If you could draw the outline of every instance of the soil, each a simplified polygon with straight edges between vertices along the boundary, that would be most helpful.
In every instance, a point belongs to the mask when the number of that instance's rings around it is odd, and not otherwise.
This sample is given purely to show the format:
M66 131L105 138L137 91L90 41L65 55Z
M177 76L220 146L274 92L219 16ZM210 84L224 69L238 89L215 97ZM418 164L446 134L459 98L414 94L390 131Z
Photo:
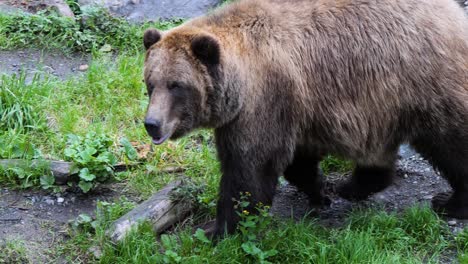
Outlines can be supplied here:
M79 66L87 64L90 60L90 56L88 55L73 54L64 56L62 52L46 51L31 49L27 49L23 50L0 51L0 74L18 74L23 70L26 74L28 82L37 73L47 73L62 79L73 76L78 76L83 73L78 70Z
M47 6L46 0L3 0L1 4L5 6L15 8L10 11L18 11L20 10L32 13L35 13L39 11L47 9L48 5Z
M53 194L49 192L38 190L13 190L6 188L0 189L0 242L15 240L24 242L29 259L34 263L48 263L54 258L53 251L69 236L69 223L75 219L81 214L93 215L96 208L97 201L106 201L111 202L124 195L120 191L124 188L119 184L104 186L89 194L68 192ZM64 260L54 259L56 263L66 263Z

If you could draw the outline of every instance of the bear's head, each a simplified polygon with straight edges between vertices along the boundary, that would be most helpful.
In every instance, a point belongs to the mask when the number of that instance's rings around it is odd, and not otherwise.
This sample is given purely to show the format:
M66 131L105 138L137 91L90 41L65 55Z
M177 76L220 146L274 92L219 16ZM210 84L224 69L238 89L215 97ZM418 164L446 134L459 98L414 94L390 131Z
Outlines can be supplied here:
M176 139L196 128L212 126L213 110L216 106L216 90L220 82L219 77L222 71L222 57L220 43L214 36L200 30L191 28L181 28L162 33L152 28L145 32L143 42L147 51L145 61L144 77L150 100L145 119L145 127L148 133L152 138L154 144L162 144L167 138Z

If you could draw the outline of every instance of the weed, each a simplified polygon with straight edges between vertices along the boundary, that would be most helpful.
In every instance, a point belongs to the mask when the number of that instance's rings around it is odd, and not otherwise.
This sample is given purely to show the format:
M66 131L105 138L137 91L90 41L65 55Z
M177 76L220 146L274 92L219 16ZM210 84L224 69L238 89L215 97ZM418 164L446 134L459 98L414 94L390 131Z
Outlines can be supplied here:
M28 85L26 81L26 74L22 72L18 75L12 75L10 76L2 75L0 79L0 131L13 130L20 131L34 129L40 129L45 127L45 118L41 113L40 109L35 109L34 105L35 101L40 100L40 97L46 95L46 92L39 87L35 85L39 80L39 75L34 75L34 76Z
M11 14L0 14L0 46L4 48L31 47L29 46L48 48L54 48L67 51L80 51L91 52L97 51L106 45L114 50L129 50L136 51L142 49L141 37L144 30L149 27L156 27L160 29L164 29L180 24L183 20L165 21L161 21L154 23L146 23L142 25L132 25L123 19L113 17L103 8L92 6L78 9L78 6L72 5L76 14L75 18L62 17L53 13L50 14L44 11L38 13L33 15Z
M27 256L25 247L21 241L7 241L3 244L0 240L0 263L11 264L20 264L31 263Z
M41 152L37 149L35 145L30 142L28 137L24 134L18 133L12 130L0 132L0 159L28 159L37 158L41 156Z
M255 206L255 212L249 212L248 209L251 208L249 198L251 194L247 192L240 194L240 199L235 201L235 208L237 209L237 213L240 218L238 228L242 236L243 244L242 242L241 247L246 254L254 258L259 263L265 264L270 263L267 259L276 255L278 251L274 249L267 250L263 250L259 247L258 242L259 238L256 235L266 232L268 227L270 227L272 220L269 214L269 206L265 206L260 203Z
M193 180L188 179L184 180L182 185L170 192L170 199L173 201L181 201L184 203L190 204L195 207L199 209L200 209L200 207L203 203L200 202L200 198L199 195L203 193L206 189L206 185L202 183L200 184L195 183ZM194 210L197 211L196 209Z
M320 167L325 174L329 174L331 172L336 172L343 173L348 172L352 170L354 166L353 162L340 158L331 155L327 155L320 163Z
M65 156L69 161L73 161L79 169L79 176L80 180L78 185L84 193L88 192L100 182L104 182L110 179L113 175L112 166L116 164L117 160L116 156L109 150L113 142L110 138L103 134L97 134L94 132L88 132L84 138L73 134L68 135L67 147L64 152Z

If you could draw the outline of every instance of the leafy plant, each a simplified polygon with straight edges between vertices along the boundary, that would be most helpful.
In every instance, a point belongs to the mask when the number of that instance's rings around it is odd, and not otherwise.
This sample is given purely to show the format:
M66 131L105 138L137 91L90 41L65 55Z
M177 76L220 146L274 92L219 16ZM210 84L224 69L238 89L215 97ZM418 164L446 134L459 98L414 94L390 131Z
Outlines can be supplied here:
M253 214L247 209L251 208L249 198L252 195L248 192L240 193L240 200L236 200L235 208L238 209L237 213L240 218L238 228L241 233L243 242L241 246L244 252L255 259L260 263L271 263L267 259L274 256L279 252L275 249L267 250L262 250L258 243L258 234L265 232L272 222L271 216L269 214L269 206L265 206L261 203L257 204L254 209L257 214Z
M151 26L165 29L181 23L183 20L179 20L151 23L146 23L143 25L131 25L126 20L111 16L107 10L101 7L95 6L88 6L80 8L74 0L68 0L71 4L72 9L75 14L75 18L63 17L56 14L45 11L41 11L36 14L31 15L13 14L0 14L0 45L4 48L12 48L20 46L40 46L50 48L56 48L68 51L80 51L89 52L96 51L105 46L120 50L137 50L142 49L142 44L141 39L144 29Z
M80 232L88 232L86 233L94 232L97 226L97 221L93 219L90 215L86 214L81 214L75 219L70 221L69 223L73 231L77 233Z
M111 152L112 140L104 134L97 134L91 131L87 133L84 138L76 135L70 134L68 136L67 146L64 152L66 159L75 163L79 170L79 176L80 180L78 184L81 190L85 193L89 192L97 183L106 181L113 177L113 165L115 165L117 161L116 156Z
M27 165L23 166L9 167L0 165L0 183L3 182L14 186L18 186L21 188L29 188L34 186L38 186L44 184L43 179L51 177L48 171L48 166L47 162L43 162L39 161L35 161L34 167Z
M50 183L51 179L55 180L48 170L49 166L47 161L43 160L41 152L31 143L29 141L26 135L17 133L14 131L6 131L0 135L0 159L22 159L16 166L7 163L3 165L0 163L0 182L15 186L19 186L21 188L27 188L44 184ZM11 160L12 164L16 164L15 161ZM31 166L33 162L35 166Z
M122 151L125 155L130 161L133 161L138 159L138 154L137 152L128 139L124 137L125 138L121 138L120 143L122 146Z
M165 235L161 235L161 243L165 250L164 252L163 259L164 263L181 263L182 258L177 252L176 247L175 249L176 244L170 236L163 234Z

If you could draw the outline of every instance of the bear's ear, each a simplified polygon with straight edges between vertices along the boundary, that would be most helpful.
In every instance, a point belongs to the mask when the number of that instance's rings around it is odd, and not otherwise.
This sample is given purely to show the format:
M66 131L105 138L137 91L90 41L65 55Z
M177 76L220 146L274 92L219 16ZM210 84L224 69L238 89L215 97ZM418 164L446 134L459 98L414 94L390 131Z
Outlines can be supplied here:
M161 34L158 30L154 29L149 29L144 32L143 41L145 49L149 49L152 45L158 42L161 38Z
M214 65L219 64L221 55L220 46L217 40L210 36L206 35L200 35L202 36L197 36L192 40L191 45L191 49L194 55L203 63L207 65Z

